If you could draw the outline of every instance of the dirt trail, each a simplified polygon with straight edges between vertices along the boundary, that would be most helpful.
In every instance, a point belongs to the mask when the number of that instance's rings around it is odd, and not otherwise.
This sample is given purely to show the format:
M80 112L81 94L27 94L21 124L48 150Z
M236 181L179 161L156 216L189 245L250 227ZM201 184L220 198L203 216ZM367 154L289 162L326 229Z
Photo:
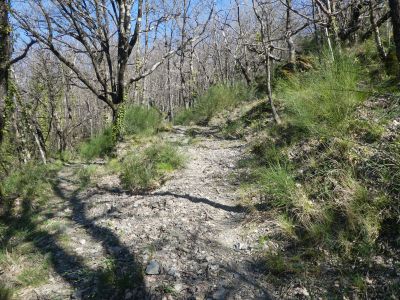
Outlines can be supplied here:
M248 236L242 224L246 213L238 204L237 186L232 185L231 174L244 148L243 141L225 140L213 137L213 132L206 128L198 128L198 142L187 143L186 128L175 128L175 133L164 134L164 139L181 142L180 150L187 156L187 164L185 168L176 172L158 189L147 194L129 195L119 190L112 181L84 191L79 191L79 183L74 174L79 165L73 165L65 168L60 173L59 183L56 190L59 197L54 209L56 218L65 224L68 240L61 246L55 243L48 245L46 251L53 252L52 259L57 271L51 283L34 291L40 298L61 299L210 299L272 299L253 259L256 245L247 240Z

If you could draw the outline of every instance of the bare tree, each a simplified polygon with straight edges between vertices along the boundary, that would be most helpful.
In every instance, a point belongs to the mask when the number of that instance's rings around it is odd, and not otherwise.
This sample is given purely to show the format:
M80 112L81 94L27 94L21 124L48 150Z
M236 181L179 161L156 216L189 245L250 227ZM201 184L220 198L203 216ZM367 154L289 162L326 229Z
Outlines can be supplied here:
M373 30L374 34L374 38L377 50L380 57L383 62L386 58L386 54L381 40L379 28L376 23L374 9L373 1L371 0L370 0L368 4L371 27Z
M165 54L160 60L139 74L126 79L128 64L134 48L138 44L143 12L143 0L90 0L86 1L74 0L69 1L57 0L50 0L44 5L42 1L29 0L30 13L26 12L14 11L15 15L21 27L46 47L61 61L72 70L79 81L99 99L107 104L111 108L113 115L114 133L118 138L120 134L119 118L123 113L123 107L128 89L133 83L142 79L152 73L168 57L174 54L178 49ZM157 19L150 21L155 25L168 20L168 16L162 15ZM70 51L79 57L79 63L75 63L65 54ZM38 13L32 18L32 11ZM135 26L131 26L134 21Z
M83 1L71 0L73 1L51 0L45 5L40 1L29 1L29 8L37 13L35 17L29 16L20 12L15 12L17 19L23 28L45 46L61 61L72 70L79 81L112 109L114 122L117 122L120 104L124 102L127 84L125 76L129 58L138 40L139 30L142 17L142 6L143 0L138 0L135 16L135 27L131 29L133 2L129 0L121 1ZM87 72L83 67L76 63L67 55L67 50L80 57L80 64L88 63L95 76L95 80L92 80L91 72ZM116 56L114 49L114 33L116 41ZM118 128L116 134L119 135Z
M252 0L253 6L253 10L260 25L259 30L259 37L262 48L262 50L266 75L266 82L267 96L269 104L270 104L274 119L277 124L282 123L275 107L272 95L271 79L272 75L271 74L272 70L271 61L271 49L273 48L271 44L270 29L270 12L267 12L268 8L265 7L265 3L260 4L256 3L256 0Z
M37 42L33 40L28 44L20 55L12 59L11 36L12 29L9 20L9 16L10 8L11 4L9 0L0 0L0 145L2 144L4 137L4 131L6 120L5 112L6 101L9 85L9 77L10 67L14 64L25 58L30 48Z
M398 0L389 0L390 11L391 15L391 19L393 27L394 43L395 41L396 49L396 54L400 65L400 1Z
M3 132L5 125L5 104L7 95L8 87L9 67L7 64L11 57L10 40L10 33L11 33L9 21L9 5L8 0L0 0L0 146L3 140Z
M295 47L294 42L292 36L293 35L292 28L292 0L286 0L286 6L287 4L286 13L286 31L285 36L286 34L286 40L288 48L289 56L288 62L292 65L294 66L296 62L296 58Z

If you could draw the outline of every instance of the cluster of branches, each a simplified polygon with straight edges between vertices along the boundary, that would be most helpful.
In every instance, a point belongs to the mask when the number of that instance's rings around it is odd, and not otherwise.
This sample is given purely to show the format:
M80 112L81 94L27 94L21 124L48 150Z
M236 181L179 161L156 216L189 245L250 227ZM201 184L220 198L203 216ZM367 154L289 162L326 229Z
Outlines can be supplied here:
M383 61L386 59L388 45L383 45L380 31L385 32L391 41L393 34L395 39L399 36L398 29L399 16L390 17L398 11L398 1L369 0L365 1L359 0L340 1L336 0L307 0L303 1L281 0L249 0L244 2L235 0L228 5L216 10L203 38L199 43L191 44L179 55L170 57L165 65L147 79L149 87L145 92L145 99L157 99L159 105L171 115L177 108L193 106L193 96L212 85L219 82L229 83L241 80L251 85L261 77L276 121L281 122L273 104L271 85L272 70L279 64L289 69L301 68L298 59L302 52L309 51L317 52L326 47L334 60L334 51L340 51L340 47L346 47L373 37L378 51ZM173 43L173 34L169 31L163 36L166 47ZM151 56L149 60L156 59Z
M380 30L385 26L385 31L395 43L400 61L400 9L399 0L299 0L234 0L223 5L205 1L193 0L170 1L166 0L39 0L15 1L0 0L0 54L2 58L0 79L2 104L0 108L2 117L0 132L4 132L5 99L11 66L24 57L33 45L33 50L22 64L16 64L14 80L19 88L19 102L15 102L13 113L28 109L25 114L30 119L31 129L37 136L37 151L44 161L48 146L62 152L78 139L96 132L106 121L106 110L110 111L116 137L119 133L118 120L126 103L132 103L156 106L171 118L177 110L193 106L197 95L213 84L243 81L250 86L262 75L268 101L272 108L274 120L280 122L279 116L274 106L271 83L272 71L277 63L291 69L301 68L298 58L302 51L327 48L335 60L334 50L373 37L380 57L385 60L388 48L382 42ZM10 19L20 40L28 40L27 46L20 50L22 54L12 60Z

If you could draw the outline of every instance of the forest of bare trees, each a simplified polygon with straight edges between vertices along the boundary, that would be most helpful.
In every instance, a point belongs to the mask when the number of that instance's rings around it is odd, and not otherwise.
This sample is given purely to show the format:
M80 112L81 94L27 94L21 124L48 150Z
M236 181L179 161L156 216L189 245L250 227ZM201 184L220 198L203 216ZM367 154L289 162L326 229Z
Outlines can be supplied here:
M111 121L117 124L126 104L141 104L156 107L172 118L176 112L194 105L198 94L215 84L242 81L249 86L264 81L267 99L273 109L275 121L279 122L279 116L274 106L271 78L277 66L285 66L290 69L303 68L297 58L310 51L329 49L334 60L334 52L373 35L381 57L385 59L388 46L382 44L380 35L384 32L390 39L393 34L397 53L400 57L399 24L399 4L397 0L383 1L336 0L288 1L264 1L209 3L202 1L152 1L148 0L128 1L10 1L2 0L1 5L1 118L1 132L17 137L15 145L26 159L31 156L45 158L49 151L62 151L71 147L83 138L94 134ZM115 135L119 135L118 126L114 126ZM393 33L389 24L391 19L393 24Z

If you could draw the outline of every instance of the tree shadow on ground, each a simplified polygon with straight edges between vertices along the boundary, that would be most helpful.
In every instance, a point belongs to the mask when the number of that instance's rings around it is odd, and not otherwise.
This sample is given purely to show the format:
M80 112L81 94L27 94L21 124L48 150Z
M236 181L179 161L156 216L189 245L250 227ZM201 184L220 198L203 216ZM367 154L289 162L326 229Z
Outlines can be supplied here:
M252 256L245 259L237 252L232 253L233 249L221 244L219 241L205 237L203 233L195 230L190 233L186 238L187 245L184 246L194 250L183 254L182 260L188 259L190 261L185 269L180 270L182 274L179 280L186 286L190 287L193 298L189 296L183 299L249 299L266 300L273 299L269 291L269 287L264 280L264 270L259 266L257 266L257 262ZM206 264L204 257L196 253L196 248L203 251L207 252L207 255L213 257ZM194 272L189 266L197 265ZM200 294L195 294L199 287ZM210 253L207 249L213 249Z
M97 188L102 191L119 195L123 195L144 196L142 197L149 196L157 196L166 197L170 196L171 197L185 199L190 201L194 203L202 203L206 204L215 208L224 210L228 212L240 213L248 211L248 209L241 205L231 206L222 204L203 197L199 197L193 196L189 194L179 194L168 191L150 192L144 192L130 193L121 189L117 187L111 187L113 188L105 187L98 187Z
M13 237L21 231L29 232L24 238L24 242L31 242L39 252L47 258L55 272L76 291L71 297L79 299L123 299L128 289L135 299L146 299L151 295L147 294L144 283L142 267L129 250L111 230L98 225L91 219L86 216L84 201L94 195L88 194L83 197L79 196L79 189L68 191L61 186L62 177L53 183L53 189L56 195L65 201L66 206L72 210L71 220L84 229L86 233L103 247L106 261L112 262L103 267L94 269L85 264L84 258L64 248L58 239L59 232L53 233L41 228L44 223L55 216L51 213L41 213L35 209L31 200L27 199L22 200L20 213L16 215L1 216L2 220L7 226L7 230L2 233L0 241L0 250L8 251L13 245ZM56 293L63 293L63 291L50 291ZM39 213L42 218L38 220Z
M191 127L187 128L183 128L179 126L174 126L173 131L178 134L182 134L193 138L199 137L204 138L213 138L213 139L222 141L227 139L227 137L221 134L221 129L223 129L219 126L206 127L196 126ZM237 138L231 138L227 140L237 140L239 139Z
M199 197L192 196L188 194L178 194L167 191L165 192L157 192L151 193L151 195L156 196L171 196L177 198L181 198L186 199L194 203L203 203L211 206L215 208L224 210L228 212L233 212L237 213L246 212L246 208L240 205L232 206L230 206L218 203L208 199L207 198Z
M65 277L64 267L73 267L68 273L78 277L80 281L90 281L82 285L74 286L82 291L82 297L87 298L91 297L97 299L121 299L127 290L135 290L137 299L146 299L145 288L143 278L143 270L142 266L126 246L121 242L119 238L113 231L108 228L95 224L95 220L90 219L86 215L85 200L93 196L93 194L86 194L84 197L79 194L78 188L71 192L62 187L61 182L63 180L62 176L57 183L53 187L55 194L62 199L69 203L72 210L71 220L82 227L88 235L101 245L108 259L111 262L107 268L92 271L88 274L80 275L82 267L74 268L72 264L65 264L63 258L54 261L54 267L60 269L56 271L69 282L74 284L74 282Z

